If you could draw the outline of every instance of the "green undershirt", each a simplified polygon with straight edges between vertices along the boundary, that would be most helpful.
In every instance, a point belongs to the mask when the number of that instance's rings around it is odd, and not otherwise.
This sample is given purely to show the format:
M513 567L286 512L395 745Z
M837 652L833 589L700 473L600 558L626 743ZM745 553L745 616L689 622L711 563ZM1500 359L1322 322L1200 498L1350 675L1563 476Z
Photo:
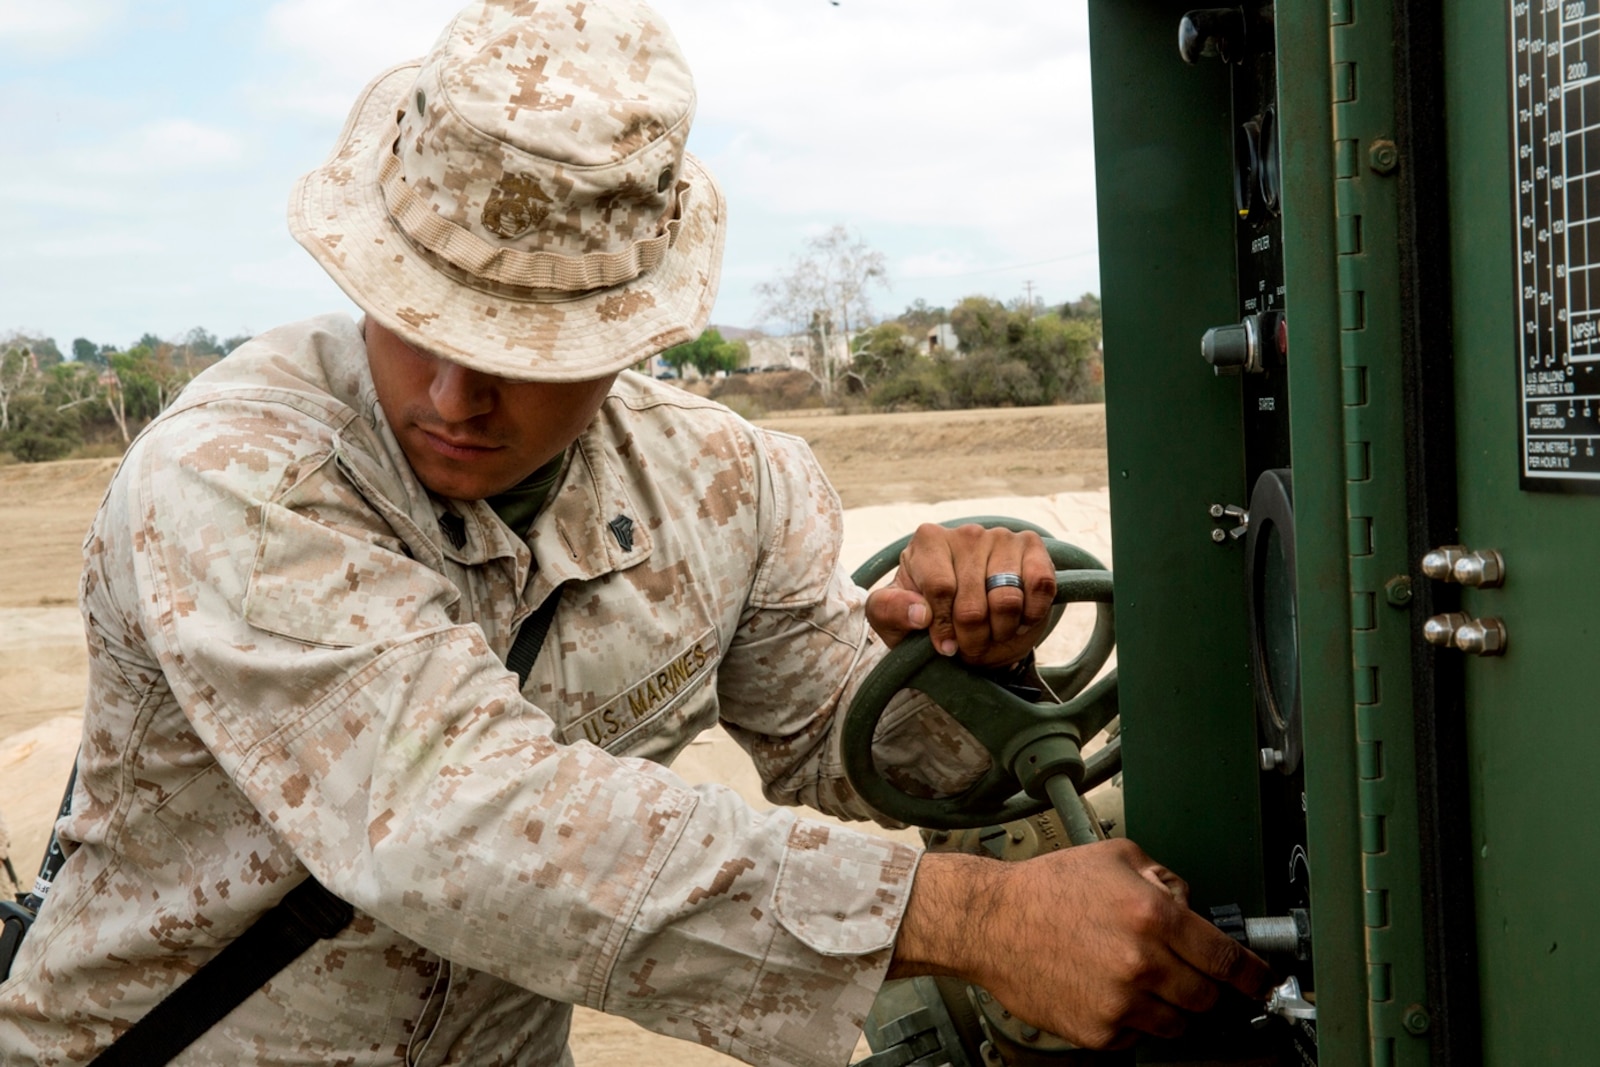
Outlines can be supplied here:
M565 455L561 453L519 483L502 493L489 497L485 501L503 522L514 532L525 537L555 484Z

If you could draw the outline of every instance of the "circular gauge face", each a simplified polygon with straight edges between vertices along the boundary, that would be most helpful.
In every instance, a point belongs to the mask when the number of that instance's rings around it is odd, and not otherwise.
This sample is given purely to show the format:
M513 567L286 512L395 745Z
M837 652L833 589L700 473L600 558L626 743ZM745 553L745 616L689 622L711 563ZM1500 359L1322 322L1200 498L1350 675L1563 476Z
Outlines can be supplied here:
M1234 158L1234 196L1237 213L1241 217L1248 215L1260 180L1260 152L1259 148L1260 126L1254 119L1240 126L1235 133Z
M1267 209L1277 215L1280 209L1282 187L1281 160L1278 124L1274 108L1268 107L1260 119L1258 148L1259 158L1259 183L1262 202Z
M1263 529L1259 546L1258 568L1254 593L1258 600L1256 617L1258 621L1257 642L1267 685L1267 711L1279 730L1287 730L1287 710L1296 703L1298 682L1297 608L1293 574L1282 531L1277 523L1270 523Z
M1250 497L1246 558L1247 580L1250 592L1251 652L1253 685L1262 746L1282 753L1276 765L1283 774L1293 774L1299 766L1302 747L1299 680L1298 615L1295 575L1295 537L1291 471L1285 469L1262 472Z

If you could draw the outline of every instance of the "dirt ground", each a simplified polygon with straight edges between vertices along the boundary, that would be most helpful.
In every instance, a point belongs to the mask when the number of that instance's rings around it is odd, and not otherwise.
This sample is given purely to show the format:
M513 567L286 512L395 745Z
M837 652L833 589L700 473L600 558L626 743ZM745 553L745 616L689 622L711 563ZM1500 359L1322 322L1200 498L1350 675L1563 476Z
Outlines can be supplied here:
M1038 523L1111 563L1102 406L1087 406L883 415L790 414L759 420L761 424L802 437L811 444L846 506L844 562L852 567L920 523L977 514L1012 514ZM75 601L81 540L114 470L114 459L0 467L0 544L6 547L0 578L0 811L9 827L17 872L28 881L43 849L78 740L87 663ZM664 1067L710 1067L732 1063L713 1051L648 1034L630 1022L579 1009L572 1044L580 1067L634 1067L644 1061ZM674 768L691 782L724 781L763 807L755 777L727 737L715 731L692 744ZM1040 650L1043 662L1064 662L1081 643L1089 624L1087 613L1077 609Z

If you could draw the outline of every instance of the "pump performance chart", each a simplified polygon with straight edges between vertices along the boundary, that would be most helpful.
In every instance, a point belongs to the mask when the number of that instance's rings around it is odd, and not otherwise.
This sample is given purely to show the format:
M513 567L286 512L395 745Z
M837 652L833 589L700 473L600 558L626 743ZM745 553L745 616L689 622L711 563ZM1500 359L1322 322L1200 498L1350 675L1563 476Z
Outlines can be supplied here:
M1524 489L1600 491L1600 0L1511 0L1513 132L1517 167L1517 238L1519 294L1522 481Z

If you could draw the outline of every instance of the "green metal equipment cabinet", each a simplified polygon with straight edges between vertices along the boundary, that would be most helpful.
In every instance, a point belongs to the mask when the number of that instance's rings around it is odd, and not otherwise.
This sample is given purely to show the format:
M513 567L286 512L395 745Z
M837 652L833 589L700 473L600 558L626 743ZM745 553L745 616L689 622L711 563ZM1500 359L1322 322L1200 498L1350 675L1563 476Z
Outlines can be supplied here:
M1202 9L1163 0L1090 0L1124 764L1128 834L1192 881L1200 907L1238 902L1246 915L1305 911L1311 928L1309 960L1291 961L1317 1010L1252 1050L1208 1044L1143 1049L1143 1061L1551 1066L1600 1063L1600 1016L1584 1003L1597 970L1593 888L1600 880L1599 716L1588 680L1600 600L1600 372L1600 194L1600 4L1592 0L1297 0Z
M1600 884L1600 718L1589 672L1600 651L1600 157L1600 0L1285 0L1202 7L1177 0L1089 0L1104 321L1122 776L1127 834L1192 883L1192 904L1269 957L1287 981L1262 1019L1202 1019L1182 1042L1141 1044L1138 1062L1296 1067L1576 1067L1600 1063L1600 1015L1587 1004L1600 963L1594 887ZM1024 1032L982 991L923 978L885 993L870 1025L877 1067L1123 1063Z

